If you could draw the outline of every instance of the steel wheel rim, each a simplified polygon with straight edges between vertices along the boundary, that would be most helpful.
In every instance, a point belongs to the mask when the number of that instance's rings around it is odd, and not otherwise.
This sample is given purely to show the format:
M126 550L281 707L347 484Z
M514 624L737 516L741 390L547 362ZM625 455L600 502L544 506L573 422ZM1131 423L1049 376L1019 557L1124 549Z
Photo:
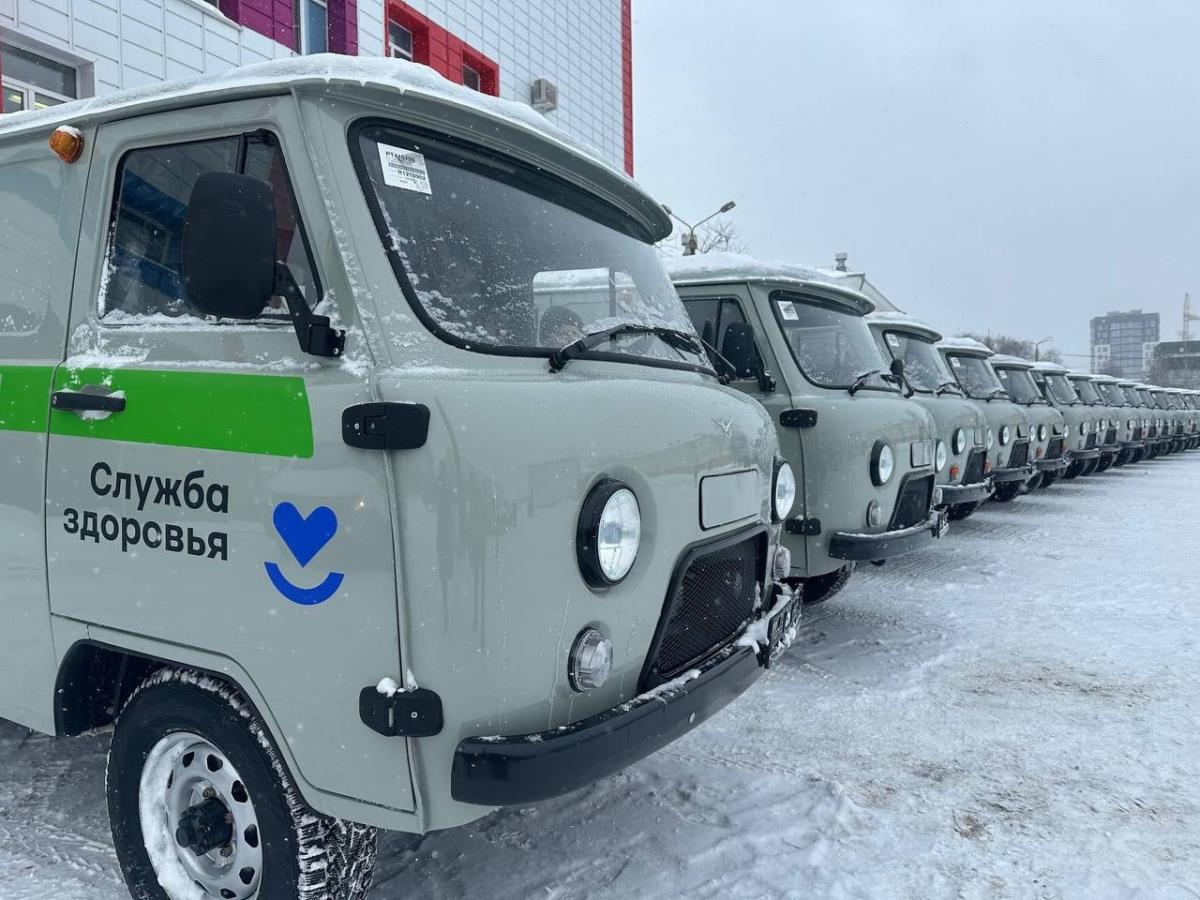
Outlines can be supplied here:
M146 758L139 786L139 807L143 842L161 886L173 900L253 900L258 896L262 878L263 854L256 810L244 782L226 754L205 738L189 732L176 732L159 739ZM232 818L232 838L227 845L199 856L176 841L176 829L185 810L213 796L222 803Z

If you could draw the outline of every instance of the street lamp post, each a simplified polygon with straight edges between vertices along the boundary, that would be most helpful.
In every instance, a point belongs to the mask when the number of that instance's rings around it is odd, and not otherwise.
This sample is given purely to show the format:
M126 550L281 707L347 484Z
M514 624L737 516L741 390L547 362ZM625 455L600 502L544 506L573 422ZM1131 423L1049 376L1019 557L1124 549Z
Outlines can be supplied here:
M683 248L683 256L695 255L698 248L698 242L696 234L697 228L713 218L728 212L736 206L735 201L728 201L715 212L701 220L694 225L688 223L673 212L669 207L664 204L663 209L687 229L682 236L681 241Z
M1035 361L1040 361L1040 346L1045 343L1051 342L1055 339L1052 337L1046 337L1038 341L1034 342L1035 356Z

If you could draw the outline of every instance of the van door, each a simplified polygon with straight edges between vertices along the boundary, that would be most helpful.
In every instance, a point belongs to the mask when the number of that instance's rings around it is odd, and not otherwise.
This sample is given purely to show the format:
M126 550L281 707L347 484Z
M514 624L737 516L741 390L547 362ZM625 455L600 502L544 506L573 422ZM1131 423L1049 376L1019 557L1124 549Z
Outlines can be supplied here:
M4 477L0 479L0 716L45 732L54 732L53 706L55 669L46 581L44 480L50 388L54 367L63 360L76 238L79 232L87 170L86 161L70 167L57 159L39 133L36 140L0 149L0 458Z
M719 290L709 287L679 287L679 293L698 333L708 347L727 359L738 360L747 354L739 346L747 328L754 337L751 355L757 358L760 369L771 374L775 390L770 390L766 379L761 379L747 370L738 371L729 384L753 397L764 406L777 426L782 454L793 468L797 481L797 499L790 518L804 519L805 500L803 455L799 429L780 427L780 417L784 411L792 408L792 398L770 351L769 341L762 338L763 324L756 314L748 290L739 286L722 285ZM806 568L806 559L793 551L793 566ZM717 372L728 372L728 366L719 358L713 358Z
M293 763L293 774L318 790L367 800L402 811L415 808L405 742L375 734L359 718L359 691L400 672L396 571L386 454L351 449L343 442L341 416L346 407L372 400L370 355L353 335L344 360L319 359L302 353L285 310L273 300L253 322L202 318L187 302L181 266L181 234L192 186L203 172L238 172L270 184L278 213L277 257L288 265L308 303L352 325L351 295L294 107L283 98L151 116L100 127L87 206L98 212L81 242L67 359L57 372L50 430L47 545L53 563L49 583L53 613L105 628L104 641L151 638L163 659L190 659L196 650L265 702L262 712Z

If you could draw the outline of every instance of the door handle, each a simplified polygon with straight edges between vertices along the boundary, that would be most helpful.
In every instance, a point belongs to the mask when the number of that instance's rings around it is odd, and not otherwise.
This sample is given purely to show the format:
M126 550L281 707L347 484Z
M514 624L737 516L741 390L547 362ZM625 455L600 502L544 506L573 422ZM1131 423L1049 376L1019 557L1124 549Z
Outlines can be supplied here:
M56 410L81 412L86 411L99 411L112 413L124 411L126 407L126 400L123 396L111 394L95 393L83 391L54 391L51 397L51 407Z

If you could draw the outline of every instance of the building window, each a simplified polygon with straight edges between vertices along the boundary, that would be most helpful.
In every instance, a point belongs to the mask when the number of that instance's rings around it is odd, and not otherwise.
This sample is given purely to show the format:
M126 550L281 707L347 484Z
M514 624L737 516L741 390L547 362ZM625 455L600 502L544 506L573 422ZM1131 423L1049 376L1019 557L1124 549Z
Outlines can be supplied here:
M462 83L467 87L477 91L482 91L482 83L480 73L469 65L465 64L462 67Z
M388 29L389 39L389 53L391 57L414 61L414 40L413 31L394 21L389 23Z
M4 46L0 51L0 71L2 75L3 113L41 109L60 104L77 97L77 73L75 68L11 46Z
M297 13L299 37L299 50L303 55L328 52L328 10L326 0L298 0Z

